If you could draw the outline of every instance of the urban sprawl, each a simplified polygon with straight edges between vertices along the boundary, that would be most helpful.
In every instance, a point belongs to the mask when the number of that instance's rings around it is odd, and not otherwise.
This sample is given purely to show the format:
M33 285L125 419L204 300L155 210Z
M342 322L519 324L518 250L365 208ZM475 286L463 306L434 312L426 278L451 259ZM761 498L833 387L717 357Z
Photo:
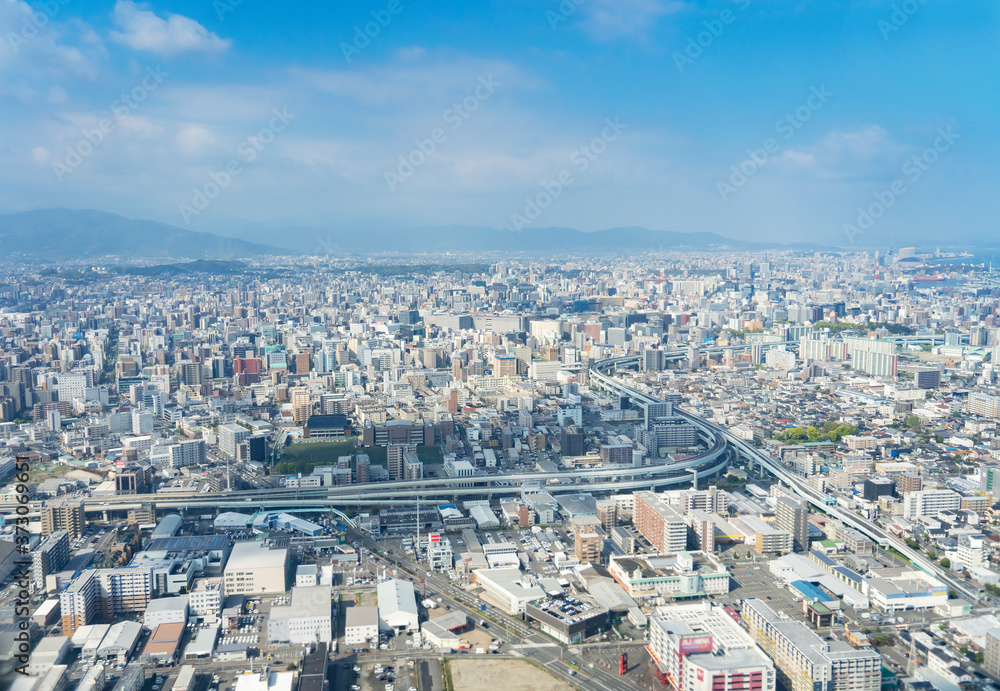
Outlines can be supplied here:
M211 263L185 271L147 265L5 266L0 274L0 679L18 691L391 691L478 688L682 689L686 691L845 691L989 689L1000 683L1000 512L1000 384L1000 281L987 264L937 250L904 248L885 252L680 252L627 256L385 256Z

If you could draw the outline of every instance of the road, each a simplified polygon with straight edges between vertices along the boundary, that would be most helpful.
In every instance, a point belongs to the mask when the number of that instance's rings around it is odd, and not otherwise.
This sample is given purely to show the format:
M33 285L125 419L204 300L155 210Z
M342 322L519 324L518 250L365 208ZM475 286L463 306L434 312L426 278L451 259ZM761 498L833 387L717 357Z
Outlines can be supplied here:
M763 467L795 491L800 497L868 537L881 547L895 549L919 569L937 578L956 591L977 602L983 599L977 589L932 562L925 556L907 546L905 542L874 523L835 504L827 504L828 496L811 487L801 478L792 474L780 463L747 442L735 436L730 430L702 419L675 407L676 412L701 428L707 429L725 441L742 456ZM605 374L604 370L638 363L638 356L631 356L598 361L590 368L593 378L609 389L645 403L657 402L658 400ZM916 336L897 340L919 340Z
M505 655L528 658L548 670L574 687L596 691L622 687L622 678L599 666L592 668L582 665L577 675L571 675L567 661L574 658L566 646L533 629L525 622L463 591L448 578L391 551L386 551L370 536L347 523L346 530L352 539L370 553L377 555L387 563L405 572L416 581L415 588L419 589L419 582L422 577L429 595L446 600L452 607L464 611L474 622L486 617L493 623L489 631L494 631L494 626L500 626L505 633ZM380 651L366 656L358 656L365 658L390 655L392 651ZM611 647L623 644L602 644ZM407 657L414 657L415 653L407 653ZM486 609L485 614L481 608L485 603Z

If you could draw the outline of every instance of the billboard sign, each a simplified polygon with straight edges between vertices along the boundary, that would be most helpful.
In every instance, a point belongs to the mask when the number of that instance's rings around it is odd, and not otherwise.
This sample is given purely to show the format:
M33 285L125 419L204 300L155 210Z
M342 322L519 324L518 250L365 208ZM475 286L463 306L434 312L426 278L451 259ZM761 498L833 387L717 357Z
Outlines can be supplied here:
M713 637L710 635L701 635L697 636L689 636L681 639L679 646L679 653L682 655L688 655L698 653L710 653L713 649Z
M429 542L440 542L440 534L430 534L429 537Z

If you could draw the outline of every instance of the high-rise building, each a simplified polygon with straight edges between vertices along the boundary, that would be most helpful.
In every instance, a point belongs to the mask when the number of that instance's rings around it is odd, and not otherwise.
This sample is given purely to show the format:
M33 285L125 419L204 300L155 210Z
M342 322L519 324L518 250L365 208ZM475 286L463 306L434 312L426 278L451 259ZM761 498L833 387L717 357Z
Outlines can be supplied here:
M918 389L937 389L940 385L940 371L935 368L919 368L914 373L915 383Z
M778 497L776 505L776 523L779 529L786 530L792 534L793 542L793 549L797 551L805 551L809 548L808 529L808 507L796 500L786 497Z
M603 546L603 540L599 534L591 530L589 531L581 527L575 531L574 538L574 550L576 558L582 563L599 563Z
M648 348L643 351L643 371L659 371L663 369L664 363L664 354L661 350L653 348Z
M218 426L218 438L220 451L231 458L237 458L237 450L240 445L249 438L250 434L249 430L243 426L233 423Z
M198 465L204 465L206 462L206 444L204 439L194 439L185 441L169 446L170 460L170 467L174 469Z
M864 482L863 491L863 498L867 501L878 501L879 496L892 496L894 488L894 483L889 478L866 478Z
M82 502L60 504L56 506L48 505L41 509L41 526L43 535L49 535L57 531L66 531L72 540L82 536L86 523Z
M70 585L60 593L60 601L63 635L70 635L82 626L102 620L111 620L144 612L151 598L152 592L151 570L147 567L122 567L110 569L88 569L74 579Z
M405 479L404 455L409 452L416 453L416 444L403 443L405 444L389 444L387 447L387 469L391 480L400 480Z
M684 516L653 492L642 491L635 493L634 523L639 533L660 553L677 553L686 549L688 528Z
M602 498L596 500L597 508L596 516L600 522L605 531L609 531L618 525L617 518L617 505L614 498Z
M897 492L901 495L908 492L916 492L922 490L922 478L919 474L913 473L903 473L898 476L896 483Z
M743 602L741 622L751 637L773 661L776 668L778 685L788 691L879 691L881 687L881 655L871 648L853 648L845 642L837 640L825 640L813 632L803 623L782 618L763 600L750 599Z
M370 458L367 454L358 454L356 457L356 483L366 483L370 482L370 469L371 465Z
M293 423L299 425L304 424L308 421L313 409L311 395L309 388L300 386L291 389L290 395L293 413Z
M903 517L909 520L922 516L932 516L942 511L959 509L961 504L961 496L952 490L946 489L939 489L905 493L903 503Z
M991 676L995 678L1000 676L1000 628L994 628L986 631L986 636L984 670Z
M602 444L600 447L600 456L603 463L607 465L632 465L632 455L633 449L631 444Z
M563 457L582 456L584 453L584 435L581 429L574 425L563 427L560 429L561 436L560 442L561 446L561 453Z
M63 529L50 534L32 551L32 579L38 589L45 589L45 576L60 571L68 563L71 556L70 549L70 540L68 532Z
M1000 417L1000 396L991 395L981 392L971 392L968 397L968 401L967 405L969 414L979 416L991 418L996 418Z
M56 384L59 400L71 403L75 400L84 401L87 384L86 375L77 373L59 374L56 378Z
M403 456L403 470L402 479L407 480L418 480L423 478L423 464L415 452L406 452Z

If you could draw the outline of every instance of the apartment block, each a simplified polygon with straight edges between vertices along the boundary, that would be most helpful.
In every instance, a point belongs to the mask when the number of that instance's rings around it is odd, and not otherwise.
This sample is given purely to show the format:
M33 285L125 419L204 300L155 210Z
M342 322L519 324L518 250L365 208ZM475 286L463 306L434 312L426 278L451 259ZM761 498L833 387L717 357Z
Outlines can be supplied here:
M741 623L752 638L774 662L777 672L778 686L789 691L879 691L881 687L881 656L871 648L853 648L841 640L824 640L803 623L782 618L764 601L757 599L743 601Z
M41 513L41 522L42 534L49 535L57 531L66 531L71 539L76 539L83 534L86 524L86 520L82 503L68 503L56 506L49 505L42 508Z
M660 553L675 553L685 550L687 546L687 522L681 513L669 505L659 496L652 492L635 492L634 524L639 533Z

